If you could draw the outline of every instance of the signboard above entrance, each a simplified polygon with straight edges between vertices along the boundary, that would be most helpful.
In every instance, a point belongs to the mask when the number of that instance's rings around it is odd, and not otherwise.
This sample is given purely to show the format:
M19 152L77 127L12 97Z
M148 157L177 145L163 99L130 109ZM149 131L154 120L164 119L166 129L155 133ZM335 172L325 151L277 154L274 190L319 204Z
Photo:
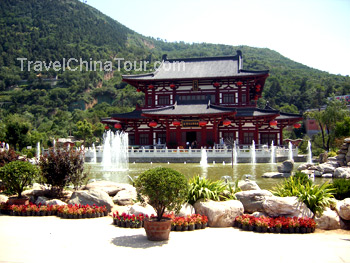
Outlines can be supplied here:
M182 120L181 122L181 126L184 127L199 127L199 120Z

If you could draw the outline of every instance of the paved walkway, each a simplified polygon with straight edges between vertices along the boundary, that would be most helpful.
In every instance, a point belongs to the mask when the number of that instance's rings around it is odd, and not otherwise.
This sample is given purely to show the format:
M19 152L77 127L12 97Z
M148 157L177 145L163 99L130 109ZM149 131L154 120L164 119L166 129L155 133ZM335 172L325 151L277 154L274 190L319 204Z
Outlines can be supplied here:
M259 262L279 263L292 262L323 263L350 262L350 231L317 231L312 234L263 234L251 232L245 232L232 228L210 228L188 232L171 232L169 242L152 242L147 240L143 229L126 229L113 226L111 217L92 219L70 220L53 217L13 217L0 215L0 262L117 262L121 260L128 262L248 262Z

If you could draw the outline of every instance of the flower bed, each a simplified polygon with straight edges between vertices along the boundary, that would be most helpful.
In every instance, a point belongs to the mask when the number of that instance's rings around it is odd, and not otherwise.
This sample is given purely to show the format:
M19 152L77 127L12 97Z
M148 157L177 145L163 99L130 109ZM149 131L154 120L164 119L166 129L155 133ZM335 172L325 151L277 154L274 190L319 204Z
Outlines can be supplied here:
M184 217L177 217L173 214L165 214L164 216L172 219L171 230L174 231L191 231L197 229L204 229L207 225L208 220L206 216L197 214L192 215ZM113 214L113 224L119 227L134 228L139 228L143 226L143 221L149 219L148 215L139 214L138 216L134 215L130 215L125 213L120 214L117 212ZM151 217L155 217L153 214Z
M1 203L1 213L10 215L15 216L47 216L56 215L62 218L73 219L88 218L92 218L104 216L109 215L105 206L100 206L92 205L94 206L84 205L38 205L30 203L29 205L11 205L11 206L6 203Z
M264 232L277 233L311 233L315 231L316 224L314 219L305 217L280 217L272 218L263 216L259 217L255 217L250 215L244 214L235 218L234 222L234 226L242 229L246 231Z

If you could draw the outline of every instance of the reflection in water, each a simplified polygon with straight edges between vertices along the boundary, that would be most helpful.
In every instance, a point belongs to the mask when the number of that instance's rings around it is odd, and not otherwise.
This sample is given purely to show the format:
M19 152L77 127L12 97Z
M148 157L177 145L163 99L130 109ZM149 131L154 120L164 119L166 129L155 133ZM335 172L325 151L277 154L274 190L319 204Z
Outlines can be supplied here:
M100 164L93 164L85 163L86 167L90 168L90 178L93 179L108 180L123 183L132 183L128 177L134 178L144 171L156 167L169 167L183 173L187 178L191 178L194 176L199 175L212 180L219 180L224 176L230 175L233 181L244 179L246 174L251 175L249 179L256 181L259 186L263 189L271 189L277 184L282 183L285 179L278 179L262 178L262 175L267 172L277 171L277 164L263 163L258 163L254 165L247 163L240 163L232 167L228 165L217 164L213 165L210 164L206 167L202 167L197 163L188 163L185 165L182 163L152 163L129 163L129 171L104 172ZM315 183L321 183L327 179L315 178ZM300 165L296 163L294 167L296 168Z

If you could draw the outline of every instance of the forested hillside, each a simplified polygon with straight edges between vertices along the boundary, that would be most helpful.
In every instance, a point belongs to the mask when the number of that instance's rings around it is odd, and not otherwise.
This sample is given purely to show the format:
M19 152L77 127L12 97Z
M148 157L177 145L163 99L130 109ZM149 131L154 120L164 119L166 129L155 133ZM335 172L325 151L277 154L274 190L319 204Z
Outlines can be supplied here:
M39 140L45 145L54 138L76 134L82 137L79 125L87 125L82 122L85 118L92 129L88 135L90 143L95 138L100 138L104 128L99 122L101 117L108 117L111 113L131 111L137 103L142 103L143 99L142 94L135 92L134 88L121 82L121 75L128 73L124 69L118 70L115 58L123 58L130 61L146 61L153 62L161 59L162 54L167 53L169 58L234 55L239 48L243 53L244 69L269 69L270 73L259 105L264 105L267 99L271 106L290 112L302 112L306 109L323 105L327 96L350 94L350 77L332 75L297 63L272 50L242 46L234 46L199 43L190 44L182 42L170 43L157 39L142 36L84 3L74 0L1 0L0 5L0 129L0 140L11 141L8 127L15 124L15 119L25 127L20 131L27 131L17 146L20 150L27 145L34 145ZM107 62L114 61L113 72L102 70L79 70L73 71L63 65L63 59L74 58L78 60ZM57 71L53 68L38 70L32 65L28 68L27 61L41 61L47 65L51 62L59 61L61 66ZM27 58L21 71L21 61L17 58ZM330 59L328 55L324 59Z

